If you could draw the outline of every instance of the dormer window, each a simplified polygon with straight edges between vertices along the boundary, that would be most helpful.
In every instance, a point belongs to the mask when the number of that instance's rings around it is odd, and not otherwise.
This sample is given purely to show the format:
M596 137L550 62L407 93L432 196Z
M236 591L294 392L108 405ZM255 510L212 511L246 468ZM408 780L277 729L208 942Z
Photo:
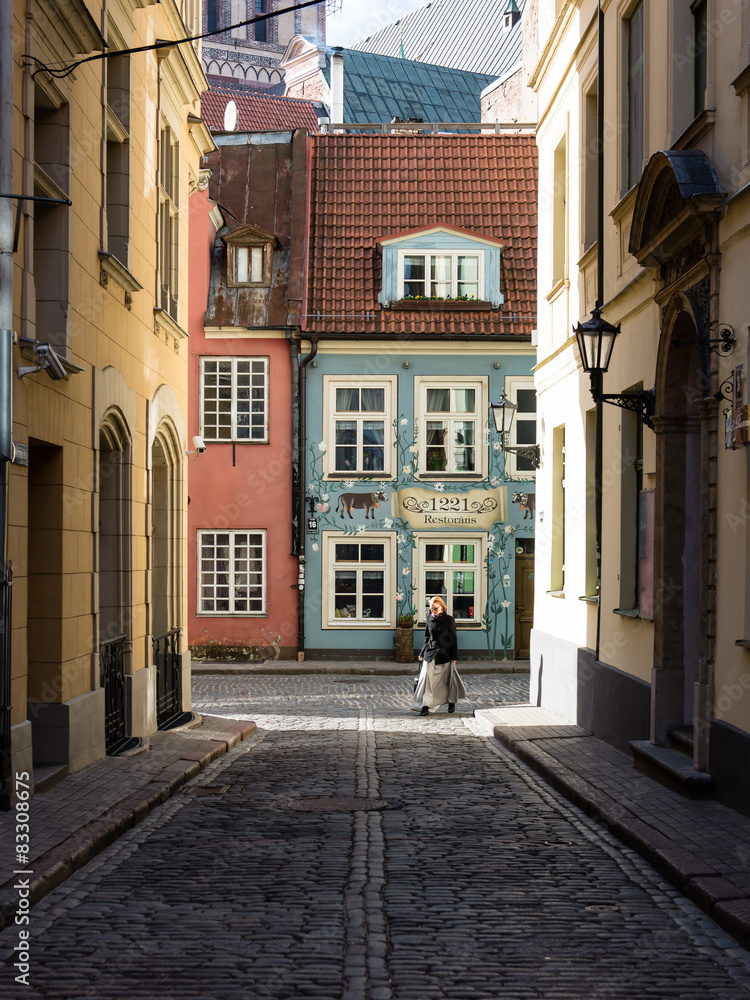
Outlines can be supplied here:
M272 280L274 251L280 247L280 240L275 234L251 225L245 225L223 230L218 236L226 244L227 284L234 287L257 287L270 288Z
M435 252L418 252L411 250L404 250L399 253L399 298L473 299L478 301L483 299L483 253L468 253L456 250Z
M230 284L268 287L271 282L272 247L269 243L262 246L235 246L233 256L233 273L230 278Z

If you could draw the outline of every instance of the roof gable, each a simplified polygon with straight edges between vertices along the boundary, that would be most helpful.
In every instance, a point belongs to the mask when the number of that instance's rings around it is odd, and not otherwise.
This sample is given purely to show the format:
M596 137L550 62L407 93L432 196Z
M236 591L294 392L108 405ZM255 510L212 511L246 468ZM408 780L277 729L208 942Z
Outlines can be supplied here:
M378 246L382 247L412 239L419 236L428 236L434 234L446 234L460 236L473 241L502 248L506 245L498 238L474 231L456 226L442 224L409 229L376 240Z
M217 235L228 245L240 244L247 245L255 244L255 245L271 243L277 248L280 244L280 240L277 234L272 233L254 225L248 224L225 229Z

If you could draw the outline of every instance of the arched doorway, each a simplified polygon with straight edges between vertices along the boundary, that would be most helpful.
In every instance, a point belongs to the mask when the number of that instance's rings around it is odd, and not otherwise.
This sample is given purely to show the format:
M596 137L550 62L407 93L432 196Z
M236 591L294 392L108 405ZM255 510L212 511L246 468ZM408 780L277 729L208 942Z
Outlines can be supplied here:
M691 743L695 769L708 771L715 635L717 444L718 433L717 366L710 353L709 332L718 321L720 263L718 229L726 198L710 159L699 149L654 152L641 179L633 215L629 248L641 266L654 268L658 289L654 299L661 308L654 425L656 436L656 500L654 544L654 653L651 693L651 743L664 746L686 736Z
M700 403L706 391L705 357L701 358L702 319L684 306L683 297L679 296L668 311L663 331L665 359L657 388L657 415L654 424L657 435L657 479L655 572L660 585L656 595L655 668L658 672L652 708L653 742L665 743L680 730L693 727L695 685L700 681L702 581L701 536L703 529L701 518L702 468Z
M182 585L181 530L182 509L180 500L182 479L181 449L176 431L168 420L162 420L153 439L151 454L151 614L150 629L152 638L153 660L156 667L156 711L158 728L167 728L182 711L182 659L180 654Z
M129 588L131 566L130 547L132 528L130 521L131 478L130 471L130 438L122 415L117 410L110 410L100 425L97 473L98 521L96 566L100 681L105 693L105 742L107 753L114 753L126 737L126 680L131 650L131 628L130 611L132 604Z

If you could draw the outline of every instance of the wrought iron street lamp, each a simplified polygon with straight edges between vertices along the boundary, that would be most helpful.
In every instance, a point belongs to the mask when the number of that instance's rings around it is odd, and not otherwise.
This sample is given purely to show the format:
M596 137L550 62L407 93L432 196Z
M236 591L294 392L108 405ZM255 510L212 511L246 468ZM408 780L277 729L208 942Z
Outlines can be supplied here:
M652 427L651 417L654 413L654 390L641 390L636 392L623 394L603 394L603 375L608 369L615 340L621 329L619 323L616 327L601 317L601 309L597 301L589 320L578 324L574 329L584 371L590 375L592 397L596 403L605 402L639 413L647 426Z
M499 400L495 403L490 402L489 406L493 419L495 428L500 437L500 445L503 452L513 454L530 462L534 469L538 469L540 465L540 449L538 444L522 446L510 446L506 444L506 436L510 433L517 409L517 404L510 400L503 391L500 396Z

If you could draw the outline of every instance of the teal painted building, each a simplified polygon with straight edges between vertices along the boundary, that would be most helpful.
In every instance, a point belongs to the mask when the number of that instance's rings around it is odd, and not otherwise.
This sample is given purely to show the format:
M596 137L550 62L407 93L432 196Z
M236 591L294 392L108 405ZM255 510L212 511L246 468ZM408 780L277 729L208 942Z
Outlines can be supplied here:
M536 405L533 385L536 228L536 159L533 139L525 136L326 136L309 136L310 176L308 276L301 333L302 485L305 512L300 549L304 595L300 645L308 657L393 659L395 630L403 617L413 618L417 650L429 598L440 594L458 623L461 657L500 659L526 658L531 620L526 597L533 574L535 474L531 460L503 449L536 442ZM495 429L489 406L503 394L517 405L516 420L505 442Z

